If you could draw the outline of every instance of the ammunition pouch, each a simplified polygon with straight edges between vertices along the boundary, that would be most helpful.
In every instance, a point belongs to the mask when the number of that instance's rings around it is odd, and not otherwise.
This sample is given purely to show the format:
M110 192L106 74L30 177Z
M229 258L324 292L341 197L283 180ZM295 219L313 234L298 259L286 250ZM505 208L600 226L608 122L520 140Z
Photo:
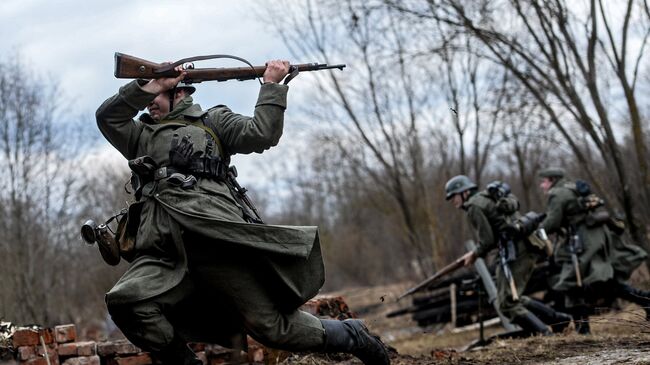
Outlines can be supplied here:
M224 180L228 171L228 164L224 162L221 158L217 156L211 157L200 157L192 158L189 166L187 170L192 175L199 177L205 177L219 179Z
M534 248L544 252L550 257L553 253L553 246L546 233L543 228L536 230L530 234L527 238L527 242Z
M143 187L148 183L154 180L154 172L158 168L158 164L150 156L146 155L128 161L128 165L132 172L130 183L137 201L141 199Z
M212 178L224 181L227 175L228 165L222 161L219 157L197 157L190 159L188 166L184 168L180 168L176 166L164 166L156 169L153 174L153 180L158 181L164 179L172 185L187 189L192 188L197 182L197 177Z
M160 167L150 156L142 156L128 162L129 166L132 170L131 185L137 201L141 198L144 186L151 182L155 182L160 180L165 179L172 185L187 189L193 187L197 182L197 177L205 177L225 180L228 169L228 165L219 156L209 157L203 157L193 156L188 159L186 166L181 167L172 165Z
M229 161L222 159L220 155L213 156L214 143L212 139L208 139L206 146L205 151L194 151L194 146L190 139L187 135L180 139L178 135L174 134L171 143L169 155L170 167L177 170L176 172L197 177L204 177L225 180L228 170ZM157 174L156 179L162 178Z

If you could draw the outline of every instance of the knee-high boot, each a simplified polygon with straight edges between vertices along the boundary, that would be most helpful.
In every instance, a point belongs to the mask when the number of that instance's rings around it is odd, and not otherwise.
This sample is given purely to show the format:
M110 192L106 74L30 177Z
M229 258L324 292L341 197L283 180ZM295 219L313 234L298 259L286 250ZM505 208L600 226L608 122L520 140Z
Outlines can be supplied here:
M571 313L574 319L577 334L590 335L589 311L586 307L577 307L572 309Z
M390 360L386 347L377 336L373 336L361 321L356 319L348 319L343 321L333 320L321 320L325 331L325 341L324 352L342 352L352 354L361 360L365 365L390 365Z
M163 365L202 365L203 363L189 347L185 341L176 335L171 343L161 351L152 354L153 356L161 361Z
M526 304L526 308L538 317L543 322L551 327L554 333L559 333L569 326L573 317L568 314L556 311L551 307L538 300L531 298Z
M536 316L530 312L526 312L526 314L515 317L512 322L518 325L525 331L531 334L541 334L545 336L552 335L552 334L543 322Z

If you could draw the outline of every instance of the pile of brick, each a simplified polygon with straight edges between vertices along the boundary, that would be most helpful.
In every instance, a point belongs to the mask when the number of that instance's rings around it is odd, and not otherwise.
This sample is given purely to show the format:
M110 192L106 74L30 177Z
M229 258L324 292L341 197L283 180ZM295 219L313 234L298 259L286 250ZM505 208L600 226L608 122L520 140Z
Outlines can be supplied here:
M151 356L126 340L109 341L105 342L85 341L76 341L76 330L74 325L64 325L49 329L20 329L13 333L13 346L16 360L22 365L146 365L154 363ZM203 363L209 365L224 364L231 360L234 356L232 351L216 345L198 344L191 344L191 346ZM260 363L264 361L264 347L251 340L252 344L248 354L234 354L251 363Z
M355 314L351 312L348 306L342 297L338 296L339 297L320 297L310 300L301 307L302 310L321 318L331 318L341 320L352 318L356 318Z
M126 340L121 340L108 342L78 341L75 325L70 324L57 326L53 328L17 328L11 336L12 352L19 365L148 365L153 363L149 354L141 350ZM207 365L225 364L236 358L252 364L275 363L280 359L287 357L288 353L267 348L249 337L248 344L248 353L240 354L216 345L196 343L190 345L200 359ZM353 318L354 314L349 309L342 297L322 297L308 301L301 309L322 318L333 318L340 319Z
M20 328L15 331L12 336L12 345L16 352L16 357L21 364L40 365L57 365L61 364L70 365L100 365L100 360L97 354L97 347L95 342L88 341L76 342L76 329L74 325L62 325L57 326L53 329L47 328L38 329L28 328Z

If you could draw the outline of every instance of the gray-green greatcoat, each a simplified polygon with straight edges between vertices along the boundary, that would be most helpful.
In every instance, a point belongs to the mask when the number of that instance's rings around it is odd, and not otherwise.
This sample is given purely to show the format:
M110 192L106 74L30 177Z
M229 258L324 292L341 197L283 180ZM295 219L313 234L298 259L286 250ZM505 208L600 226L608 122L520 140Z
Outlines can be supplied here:
M198 178L198 183L188 190L175 186L164 180L147 184L143 189L141 220L137 233L134 259L126 272L106 295L108 307L146 301L168 292L188 276L188 260L182 237L188 232L208 240L210 245L210 254L219 255L218 245L226 245L223 251L232 252L231 248L241 247L242 252L239 256L254 254L256 263L260 260L265 283L271 283L260 297L266 304L266 296L270 294L274 303L264 308L276 307L285 310L293 310L316 294L324 282L324 272L317 227L250 224L243 219L242 209L235 200L224 182L212 178ZM183 100L159 123L147 123L132 119L157 96L140 89L145 80L138 80L121 87L118 93L104 102L97 111L96 115L99 128L108 141L129 160L146 155L150 156L161 166L169 165L169 152L173 134L190 135L195 151L203 151L209 134L197 125L205 125L216 134L226 158L237 153L261 152L277 144L282 133L284 111L286 107L287 86L278 84L262 84L253 118L239 115L222 105L204 111L188 97ZM316 319L308 318L309 326L316 328L316 343L322 340L322 327ZM246 292L247 300L255 301L256 296ZM209 257L204 259L203 267L209 270ZM152 338L153 343L170 339ZM229 279L220 277L218 282L227 283ZM231 278L234 285L239 278ZM236 268L227 272L236 272Z
M566 292L577 288L577 280L569 249L567 232L570 226L574 227L582 243L582 252L578 254L579 265L583 286L589 286L604 283L614 278L614 270L609 255L610 238L607 228L602 224L590 227L584 222L588 212L581 206L575 183L561 178L549 189L546 211L547 216L540 225L548 234L555 233L559 235L554 252L554 262L561 266L559 274L551 278L551 286L553 290ZM566 305L572 306L570 299Z
M501 238L501 234L517 215L519 204L516 198L511 194L501 200L505 205L506 215L497 205L497 201L486 191L481 191L473 194L463 205L468 215L469 220L476 233L478 241L476 251L477 257L484 257L491 250L496 248ZM520 300L514 302L508 281L503 272L501 265L497 265L497 299L501 312L511 320L516 317L525 315L528 311L524 306L528 298L522 295L527 285L539 256L539 250L535 249L523 239L515 238L514 241L516 249L516 260L508 264L512 273Z
M615 280L621 283L625 283L630 277L634 270L636 270L644 261L647 257L647 253L640 247L627 241L627 240L623 233L619 234L610 230L610 258L614 271Z

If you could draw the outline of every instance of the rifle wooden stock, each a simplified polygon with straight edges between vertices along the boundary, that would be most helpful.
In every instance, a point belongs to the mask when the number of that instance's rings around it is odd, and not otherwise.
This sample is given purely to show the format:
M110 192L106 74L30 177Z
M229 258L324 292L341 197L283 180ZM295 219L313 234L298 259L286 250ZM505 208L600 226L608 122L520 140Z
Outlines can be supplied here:
M509 280L509 284L513 301L518 301L519 299L518 293L514 280L515 279L511 276Z
M446 266L428 278L402 294L397 298L397 301L401 300L402 298L417 292L424 288L425 288L435 281L444 276L464 266L464 258L460 257L450 264Z
M582 281L580 268L579 263L579 261L576 254L572 252L571 256L572 260L572 264L574 267L575 272L576 276L576 282L578 287L582 287L583 286Z
M152 62L128 55L116 52L115 55L115 67L114 74L116 78L123 78L130 79L134 78L151 79L166 77L176 77L181 73L172 69L168 69L168 65ZM185 83L199 83L203 81L224 81L234 79L242 81L257 78L262 76L266 70L266 66L255 66L251 67L217 68L208 68L186 69L187 77L182 81ZM307 71L313 71L337 68L341 70L346 66L345 64L333 65L314 63L308 63L304 64L290 65L290 73L296 69L300 72ZM202 55L197 58L201 59Z

